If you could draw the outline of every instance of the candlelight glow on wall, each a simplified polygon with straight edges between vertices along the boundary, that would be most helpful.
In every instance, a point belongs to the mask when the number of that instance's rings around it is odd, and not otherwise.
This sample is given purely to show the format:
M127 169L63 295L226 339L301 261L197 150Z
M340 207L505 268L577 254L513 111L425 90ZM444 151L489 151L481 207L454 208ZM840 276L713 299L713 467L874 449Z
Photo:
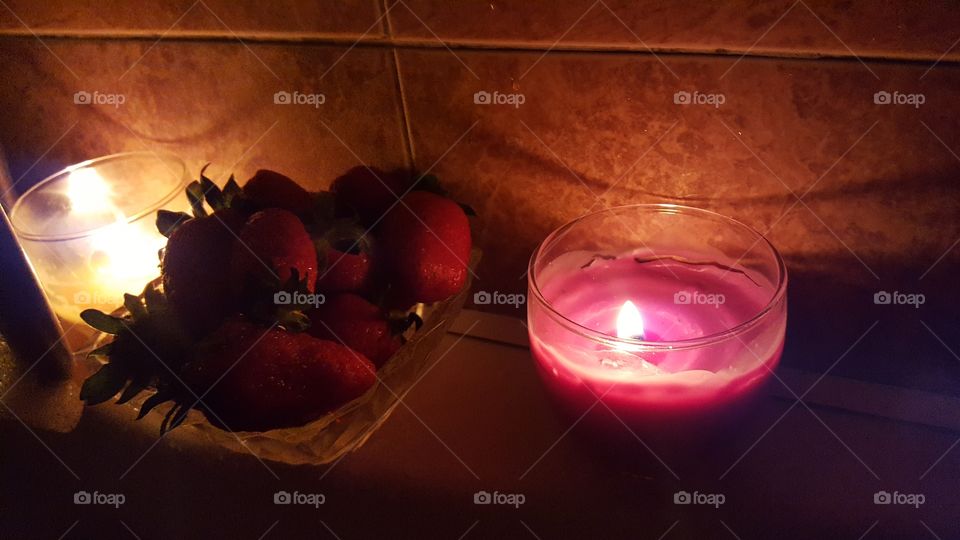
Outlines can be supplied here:
M148 282L159 275L158 251L165 245L165 238L156 230L155 219L157 209L188 210L183 192L188 179L185 165L176 157L146 152L134 152L103 157L74 165L44 180L26 192L14 205L11 220L17 234L34 267L54 311L67 323L80 322L79 313L85 309L94 308L109 312L123 304L123 293L138 294Z

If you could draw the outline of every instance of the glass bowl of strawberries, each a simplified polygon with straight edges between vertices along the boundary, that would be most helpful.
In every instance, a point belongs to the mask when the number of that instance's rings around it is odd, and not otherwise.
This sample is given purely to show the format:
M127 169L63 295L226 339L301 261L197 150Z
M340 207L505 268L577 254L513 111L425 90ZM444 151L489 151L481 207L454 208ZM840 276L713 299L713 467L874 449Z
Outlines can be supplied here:
M309 192L285 175L261 169L241 187L232 176L222 188L202 173L185 189L192 213L159 211L155 222L168 241L160 254L160 277L148 283L139 295L126 294L123 307L109 314L92 309L81 313L82 320L101 332L85 360L90 372L79 397L91 406L112 400L136 409L138 418L158 424L161 434L177 428L234 451L291 464L331 462L363 444L399 404L401 397L425 372L434 351L465 302L480 252L472 246L468 208L450 199L434 177L356 167L334 181L328 192Z

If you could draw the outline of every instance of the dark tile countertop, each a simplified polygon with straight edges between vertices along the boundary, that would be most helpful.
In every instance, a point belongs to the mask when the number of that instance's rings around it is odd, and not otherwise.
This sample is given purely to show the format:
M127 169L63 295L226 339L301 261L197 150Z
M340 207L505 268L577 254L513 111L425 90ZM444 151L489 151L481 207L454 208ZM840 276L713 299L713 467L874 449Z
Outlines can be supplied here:
M960 478L960 429L925 424L950 424L950 398L828 377L821 380L788 370L781 375L786 385L761 401L753 418L737 427L737 439L728 447L689 448L693 460L626 436L617 446L591 437L555 414L542 390L517 323L466 310L455 328L471 335L449 334L436 354L434 366L406 397L388 422L361 449L331 466L288 466L202 446L176 433L157 442L156 433L128 420L131 410L107 405L88 410L73 433L34 432L14 421L0 421L0 535L4 538L294 538L770 538L957 538L960 532L956 518L960 497L955 488ZM76 505L73 499L77 491L124 495L120 507ZM678 491L723 495L720 507L673 504ZM324 495L323 505L274 505L275 492ZM520 505L477 505L473 501L478 491L523 496ZM882 491L923 501L915 506L874 504L875 493Z

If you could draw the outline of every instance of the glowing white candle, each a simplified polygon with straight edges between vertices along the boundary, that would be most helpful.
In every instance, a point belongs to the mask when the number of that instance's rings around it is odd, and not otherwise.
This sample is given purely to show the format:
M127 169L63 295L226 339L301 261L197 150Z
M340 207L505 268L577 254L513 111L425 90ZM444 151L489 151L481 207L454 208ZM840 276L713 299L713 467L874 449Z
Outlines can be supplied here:
M109 156L72 166L45 180L24 194L13 209L12 221L53 308L64 321L79 322L79 313L88 308L110 311L122 305L124 293L138 294L148 282L159 276L158 252L167 241L155 228L156 209L186 210L188 206L183 191L186 181L186 169L182 162L170 156L165 158L149 152Z

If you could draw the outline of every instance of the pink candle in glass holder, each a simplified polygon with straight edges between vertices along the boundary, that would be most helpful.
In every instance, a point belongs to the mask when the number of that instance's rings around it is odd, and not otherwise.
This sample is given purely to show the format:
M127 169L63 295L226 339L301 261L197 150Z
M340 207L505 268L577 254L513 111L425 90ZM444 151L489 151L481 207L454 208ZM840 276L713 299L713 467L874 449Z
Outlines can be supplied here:
M530 259L528 325L532 353L546 387L563 408L577 419L595 408L607 410L633 430L684 437L712 429L744 408L777 366L783 347L786 319L786 269L778 252L760 233L736 221L705 210L672 205L634 205L609 209L579 218L550 234Z

